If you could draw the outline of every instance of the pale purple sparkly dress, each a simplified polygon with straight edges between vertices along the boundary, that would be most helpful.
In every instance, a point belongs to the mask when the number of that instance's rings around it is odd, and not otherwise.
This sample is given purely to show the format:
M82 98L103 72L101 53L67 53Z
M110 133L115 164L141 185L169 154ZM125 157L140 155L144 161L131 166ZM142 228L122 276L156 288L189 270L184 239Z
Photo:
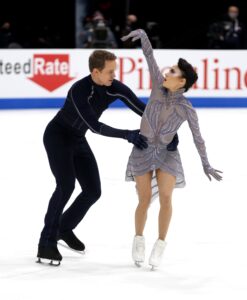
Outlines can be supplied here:
M134 176L142 175L148 172L158 169L176 176L176 187L185 187L185 182L184 173L180 156L179 151L168 151L167 146L172 140L182 123L187 120L192 133L195 144L202 161L203 167L210 167L207 157L205 145L204 141L201 136L196 112L189 101L183 96L184 88L175 92L171 92L162 87L164 78L159 69L153 55L153 50L146 33L139 29L143 52L146 58L148 64L152 82L152 89L149 101L142 117L140 129L142 134L148 138L148 149L140 150L134 147L130 155L127 167L126 176L126 181L134 181ZM153 175L152 188L152 199L156 196L158 191L156 179Z

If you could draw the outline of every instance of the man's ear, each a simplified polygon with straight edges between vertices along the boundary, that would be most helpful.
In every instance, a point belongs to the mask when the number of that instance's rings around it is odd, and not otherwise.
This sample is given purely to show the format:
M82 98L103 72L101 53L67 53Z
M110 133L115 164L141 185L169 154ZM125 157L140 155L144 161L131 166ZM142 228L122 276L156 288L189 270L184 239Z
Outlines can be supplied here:
M95 67L92 71L92 73L94 76L99 74L101 72L96 68Z

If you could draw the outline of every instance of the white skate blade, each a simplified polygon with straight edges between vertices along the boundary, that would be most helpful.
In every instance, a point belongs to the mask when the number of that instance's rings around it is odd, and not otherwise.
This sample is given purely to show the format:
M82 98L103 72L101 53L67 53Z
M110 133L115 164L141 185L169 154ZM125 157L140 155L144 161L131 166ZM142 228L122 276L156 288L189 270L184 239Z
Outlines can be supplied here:
M85 250L83 251L81 251L73 249L66 244L60 241L56 243L58 244L58 245L63 247L69 250L81 255L85 255Z
M151 271L155 271L157 267L158 266L150 265L151 267Z
M37 263L45 265L49 266L48 265L56 267L60 266L61 262L57 260L53 260L44 258L40 258L40 256L36 262Z

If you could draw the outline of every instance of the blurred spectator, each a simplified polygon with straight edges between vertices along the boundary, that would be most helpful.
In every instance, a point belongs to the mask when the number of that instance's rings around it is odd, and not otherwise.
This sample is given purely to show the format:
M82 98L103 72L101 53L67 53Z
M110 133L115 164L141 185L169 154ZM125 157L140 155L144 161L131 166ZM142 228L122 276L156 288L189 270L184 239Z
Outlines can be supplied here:
M5 21L0 28L0 48L21 48L21 45L15 40L14 35L12 31L11 24L9 21Z
M146 23L146 32L149 38L153 48L155 49L163 47L162 46L162 45L159 34L159 28L158 23L149 21L151 22L149 22Z
M0 48L8 48L9 45L12 41L12 35L10 22L4 22L1 27L0 30Z
M133 14L128 14L126 18L126 22L124 27L120 34L120 38L127 35L132 31L138 28L138 22L137 16ZM122 42L122 47L125 48L135 48L140 47L139 41L137 42L132 42L131 39L125 40L127 41Z
M93 16L92 18L87 17L87 22L84 26L84 30L80 33L80 47L83 48L117 48L118 46L114 35L103 16L99 11L96 11Z
M246 29L244 25L240 22L238 18L239 14L239 8L235 6L229 6L227 15L220 21L211 24L207 35L208 39L208 47L212 49L246 49L247 44L246 37Z
M156 22L148 21L144 27L144 28L148 35L153 48L161 48L161 43L159 33L159 28L157 23ZM126 18L126 22L124 28L120 32L120 38L127 35L132 31L137 29L141 27L139 25L137 16L133 14L129 14ZM121 44L123 48L141 48L140 41L138 41L132 42L130 38Z
M55 47L53 42L51 34L52 34L50 28L47 26L49 25L40 25L39 27L35 29L35 33L31 42L31 46L34 48L51 48Z

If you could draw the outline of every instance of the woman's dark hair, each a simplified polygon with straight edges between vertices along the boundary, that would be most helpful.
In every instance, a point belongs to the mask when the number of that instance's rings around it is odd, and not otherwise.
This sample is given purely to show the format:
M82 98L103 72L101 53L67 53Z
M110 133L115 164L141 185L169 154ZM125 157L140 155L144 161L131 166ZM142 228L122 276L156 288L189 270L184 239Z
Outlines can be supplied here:
M189 90L193 84L197 81L198 77L197 73L196 72L192 66L192 65L188 63L185 59L179 58L178 63L178 67L181 71L182 73L182 77L186 79L186 82L184 86L185 90L185 92Z
M90 55L89 60L89 68L90 72L92 72L94 68L95 68L101 71L105 66L105 62L108 61L116 60L117 57L112 53L108 51L104 50L96 50Z

